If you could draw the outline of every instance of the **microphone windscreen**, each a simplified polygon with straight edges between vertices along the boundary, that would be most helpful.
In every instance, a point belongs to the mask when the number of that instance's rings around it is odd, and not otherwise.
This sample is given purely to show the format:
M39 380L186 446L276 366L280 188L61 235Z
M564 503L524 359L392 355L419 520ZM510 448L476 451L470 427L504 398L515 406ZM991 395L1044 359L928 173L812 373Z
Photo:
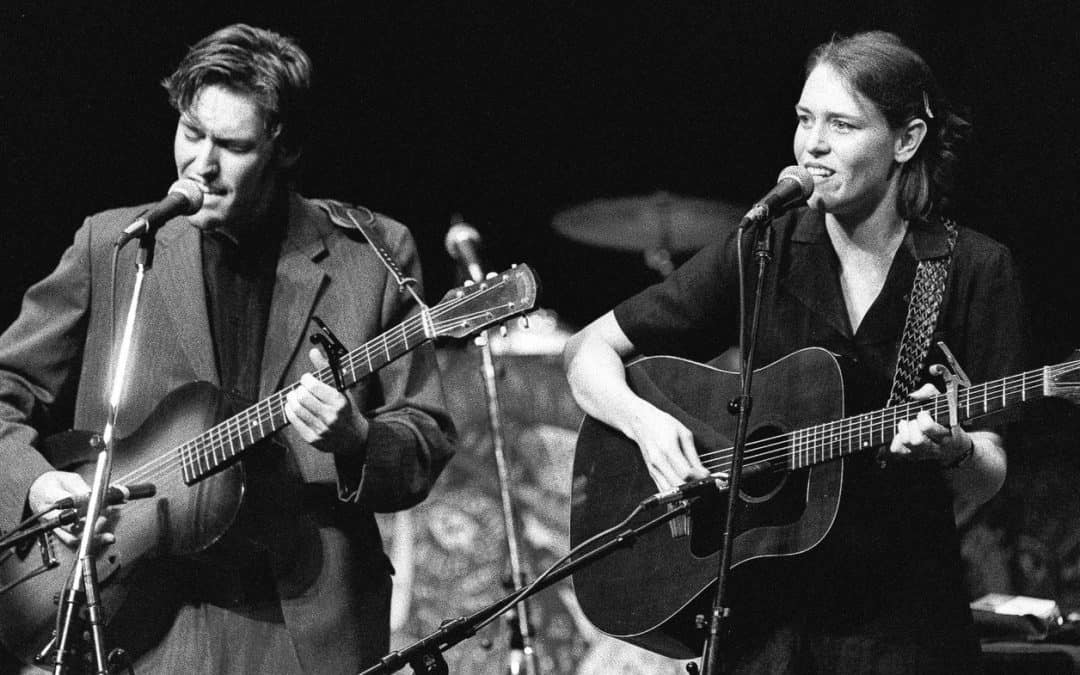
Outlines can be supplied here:
M781 171L777 179L777 183L787 179L792 179L799 183L804 198L809 198L814 189L814 184L813 179L808 170L801 166L797 165L793 165L785 168Z
M203 191L197 183L189 179L179 179L172 184L168 190L168 194L176 193L185 197L188 205L182 213L182 215L192 215L198 212L202 208L204 197Z

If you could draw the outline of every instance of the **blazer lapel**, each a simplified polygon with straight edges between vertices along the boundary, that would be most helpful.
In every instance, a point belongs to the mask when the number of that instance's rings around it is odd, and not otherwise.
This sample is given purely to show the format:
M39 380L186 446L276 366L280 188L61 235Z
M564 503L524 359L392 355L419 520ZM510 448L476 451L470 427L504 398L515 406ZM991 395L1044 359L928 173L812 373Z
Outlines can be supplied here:
M320 232L315 225L321 213L307 205L295 195L291 195L289 220L286 237L279 257L267 329L269 337L265 342L261 368L260 397L268 396L282 386L281 380L304 340L305 330L319 294L326 279L326 274L316 260L321 260L328 252Z
M213 345L206 305L206 293L202 270L199 230L185 221L162 229L158 236L157 277L165 307L173 321L185 354L198 378L219 385L219 380L215 363Z

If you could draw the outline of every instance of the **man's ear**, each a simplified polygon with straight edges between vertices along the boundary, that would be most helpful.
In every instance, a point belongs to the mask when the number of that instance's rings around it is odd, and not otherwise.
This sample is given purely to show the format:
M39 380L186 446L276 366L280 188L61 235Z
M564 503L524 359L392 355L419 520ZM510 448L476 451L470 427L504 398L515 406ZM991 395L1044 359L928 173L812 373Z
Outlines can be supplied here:
M276 149L276 159L277 167L282 170L290 170L297 164L302 154L302 147L297 146L295 147L286 146L279 143Z
M928 131L926 121L920 118L915 118L907 123L897 136L895 145L894 156L895 161L902 164L910 160L916 153Z

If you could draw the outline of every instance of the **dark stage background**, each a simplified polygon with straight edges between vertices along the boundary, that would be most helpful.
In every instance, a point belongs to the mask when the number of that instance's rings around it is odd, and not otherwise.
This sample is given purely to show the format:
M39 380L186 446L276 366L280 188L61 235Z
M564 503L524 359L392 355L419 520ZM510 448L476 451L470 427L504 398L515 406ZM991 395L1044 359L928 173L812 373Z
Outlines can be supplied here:
M2 32L3 161L4 283L0 289L0 321L13 317L21 292L50 268L84 214L112 206L159 199L172 181L171 139L176 118L158 84L192 43L218 26L241 19L297 36L316 64L319 120L306 157L303 191L358 202L391 214L412 227L421 247L432 300L454 284L453 269L441 248L451 212L460 212L482 232L491 268L527 260L544 279L544 304L579 326L654 278L636 254L611 252L570 242L550 230L551 216L562 208L600 196L647 194L657 190L746 204L770 188L780 168L790 164L793 112L807 50L833 33L872 27L894 29L925 55L955 99L971 107L979 135L956 201L962 220L1012 246L1027 276L1040 361L1059 357L1079 342L1073 321L1080 288L1074 283L1080 147L1076 119L1080 89L1080 28L1074 3L1065 0L991 3L997 9L958 9L939 2L628 2L624 3L548 2L479 2L247 3L247 9L222 10L223 3L196 0L181 3L5 2Z
M441 244L452 213L459 212L481 231L490 268L528 261L545 284L542 302L571 327L582 325L655 278L637 254L587 246L557 235L549 226L555 212L595 198L648 194L658 190L746 205L772 186L779 169L791 163L791 139L805 53L832 33L883 27L897 32L925 56L955 100L969 106L978 133L955 199L960 220L1011 246L1026 281L1035 346L1032 364L1060 361L1080 342L1077 272L1080 145L1077 129L1080 86L1080 22L1072 0L984 3L818 1L688 2L564 2L346 2L242 3L227 10L218 2L18 2L0 8L0 100L3 104L0 145L3 167L0 325L13 319L25 287L49 271L85 214L113 206L159 199L175 177L170 151L175 118L158 83L192 43L217 27L240 20L296 36L316 63L318 119L305 160L302 191L311 196L332 196L381 210L410 225L418 239L432 302L457 282ZM1075 423L1054 421L1021 443L1039 458L1031 472L1072 477ZM1020 510L1002 497L989 539L1015 547ZM1035 524L1056 523L1055 538L1073 540L1071 522L1040 511ZM1023 472L1010 477L1008 494L1024 495ZM1063 503L1045 489L1039 503L1051 512ZM1070 572L1080 594L1080 566Z

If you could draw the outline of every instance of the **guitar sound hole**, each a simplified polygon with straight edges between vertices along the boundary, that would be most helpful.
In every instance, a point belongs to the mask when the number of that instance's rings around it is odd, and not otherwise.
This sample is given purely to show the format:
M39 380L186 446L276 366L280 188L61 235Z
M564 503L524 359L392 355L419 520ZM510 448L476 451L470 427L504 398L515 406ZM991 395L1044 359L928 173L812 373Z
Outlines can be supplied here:
M766 476L751 478L740 485L740 496L743 501L754 504L767 502L782 490L786 484L790 472L779 472Z
M764 425L756 428L748 434L748 455L745 461L743 478L740 482L740 498L747 503L756 504L767 502L783 489L791 472L777 470L760 462L754 462L753 443L758 440L775 437L781 434L783 430L773 425Z

